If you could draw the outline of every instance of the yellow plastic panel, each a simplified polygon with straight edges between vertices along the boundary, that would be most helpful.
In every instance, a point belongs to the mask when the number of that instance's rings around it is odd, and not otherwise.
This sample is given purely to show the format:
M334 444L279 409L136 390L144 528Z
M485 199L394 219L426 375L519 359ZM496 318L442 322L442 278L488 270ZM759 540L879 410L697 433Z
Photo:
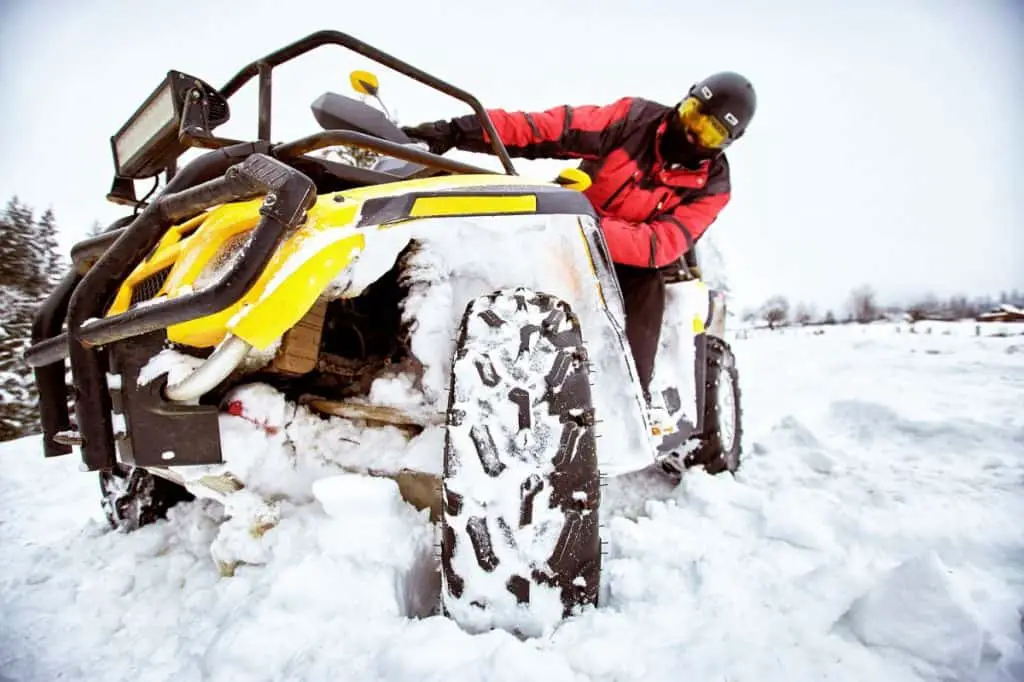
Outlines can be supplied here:
M361 233L356 233L320 248L275 285L272 291L256 303L231 329L233 333L258 349L265 349L300 320L313 305L331 280L344 270L365 247L365 236Z
M259 319L267 319L260 311L266 302L278 300L276 295L260 300L269 284L275 280L288 260L298 252L307 239L321 237L327 229L342 227L351 223L357 209L356 203L339 203L322 196L310 211L305 225L281 245L254 286L235 304L217 313L169 327L167 336L172 342L199 347L215 346L224 338L234 317L246 306L255 306L248 314L256 314ZM200 229L208 234L196 233L171 274L176 279L173 283L169 280L166 289L172 297L188 294L193 283L226 241L245 230L251 230L259 220L258 210L261 200L240 204L232 204L217 209L218 215ZM288 307L275 302L281 322L273 321L265 334L255 332L250 325L244 328L249 338L241 337L259 348L266 348L265 338L275 339L294 322L285 324L296 313L287 311L302 309L295 321L311 306L322 289L348 262L340 263L339 256L355 249L352 245L341 247L336 244L348 237L340 231L336 239L327 239L321 248L327 253L322 257L312 256L311 261L333 269L328 272L319 272L302 267L290 274L289 279L300 276L322 282L320 290L307 303L297 299ZM298 292L303 287L287 286L284 291ZM357 238L362 244L362 235Z

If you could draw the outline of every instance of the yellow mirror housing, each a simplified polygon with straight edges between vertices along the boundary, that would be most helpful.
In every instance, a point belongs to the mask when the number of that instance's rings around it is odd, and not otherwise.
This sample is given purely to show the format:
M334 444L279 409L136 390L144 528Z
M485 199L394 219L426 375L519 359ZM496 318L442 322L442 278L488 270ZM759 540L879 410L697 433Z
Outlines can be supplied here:
M365 95L376 96L379 89L379 83L376 75L368 71L360 70L355 70L350 73L350 82L353 89L357 92Z

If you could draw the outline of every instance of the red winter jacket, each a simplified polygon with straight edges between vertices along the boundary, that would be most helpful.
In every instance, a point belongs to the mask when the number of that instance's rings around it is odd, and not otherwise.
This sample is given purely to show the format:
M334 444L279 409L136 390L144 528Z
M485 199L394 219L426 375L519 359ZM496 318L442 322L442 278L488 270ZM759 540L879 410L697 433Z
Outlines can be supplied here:
M662 267L677 261L713 223L730 198L729 166L724 154L694 170L667 168L657 148L673 108L644 99L627 97L605 106L561 106L535 113L488 110L496 130L511 156L527 158L585 159L581 167L594 181L585 193L601 217L602 228L614 262L641 267ZM489 138L474 115L453 119L452 123L458 131L458 149L490 153Z

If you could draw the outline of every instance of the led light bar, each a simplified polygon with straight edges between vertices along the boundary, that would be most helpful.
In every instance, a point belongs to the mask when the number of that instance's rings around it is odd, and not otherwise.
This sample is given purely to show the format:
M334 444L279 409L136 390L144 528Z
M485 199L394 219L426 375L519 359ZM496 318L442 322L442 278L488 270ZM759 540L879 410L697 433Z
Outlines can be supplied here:
M179 140L182 119L188 114L190 122L199 116L203 128L210 130L228 119L227 103L216 90L197 78L172 70L126 123L111 139L116 172L120 178L142 179L154 176L165 170L174 160L188 149L188 145ZM186 109L186 102L194 91L201 95L190 102L190 108Z
M171 84L165 81L147 101L143 106L113 138L115 160L118 174L127 177L146 177L160 172L163 168L153 168L154 155L158 161L163 157L152 153L168 146L168 142L177 141L180 119Z

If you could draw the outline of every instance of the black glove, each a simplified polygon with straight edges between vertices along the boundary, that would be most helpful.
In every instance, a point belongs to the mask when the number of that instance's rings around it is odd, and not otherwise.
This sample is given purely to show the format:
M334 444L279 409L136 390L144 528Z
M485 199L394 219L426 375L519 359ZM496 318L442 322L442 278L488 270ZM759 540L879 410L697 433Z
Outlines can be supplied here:
M401 127L402 131L410 138L426 143L432 153L440 155L455 147L457 143L457 134L455 129L448 120L430 122L410 127Z

